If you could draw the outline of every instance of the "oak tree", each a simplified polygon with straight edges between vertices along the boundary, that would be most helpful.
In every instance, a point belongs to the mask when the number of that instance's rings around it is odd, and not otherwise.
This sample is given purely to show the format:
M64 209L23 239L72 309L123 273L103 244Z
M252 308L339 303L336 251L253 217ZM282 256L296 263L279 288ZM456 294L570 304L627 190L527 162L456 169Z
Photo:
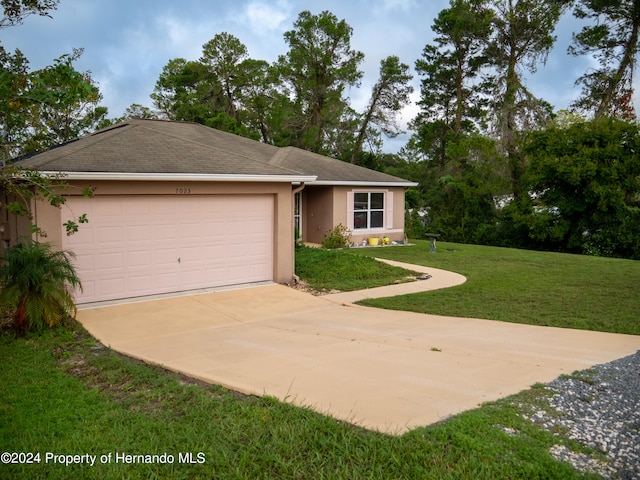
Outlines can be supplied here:
M567 125L559 124L531 134L526 146L531 162L527 175L529 187L535 199L535 208L529 219L530 235L543 245L563 251L640 259L640 164L637 157L640 146L640 128L637 123L611 118L603 118L590 121L573 121Z

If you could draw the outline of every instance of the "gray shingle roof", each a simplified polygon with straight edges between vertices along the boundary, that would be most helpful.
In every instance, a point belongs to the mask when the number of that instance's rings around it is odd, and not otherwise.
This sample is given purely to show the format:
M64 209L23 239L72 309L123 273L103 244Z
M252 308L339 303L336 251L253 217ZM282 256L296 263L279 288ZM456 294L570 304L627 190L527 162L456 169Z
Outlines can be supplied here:
M281 148L224 132L195 123L154 120L132 119L19 161L19 165L44 171L72 173L76 172L101 173L223 175L280 176L316 176L323 182L408 183L405 180L292 147Z
M283 147L269 160L270 164L297 171L304 174L317 176L317 183L333 184L337 183L402 184L411 183L404 179L335 159L293 147Z

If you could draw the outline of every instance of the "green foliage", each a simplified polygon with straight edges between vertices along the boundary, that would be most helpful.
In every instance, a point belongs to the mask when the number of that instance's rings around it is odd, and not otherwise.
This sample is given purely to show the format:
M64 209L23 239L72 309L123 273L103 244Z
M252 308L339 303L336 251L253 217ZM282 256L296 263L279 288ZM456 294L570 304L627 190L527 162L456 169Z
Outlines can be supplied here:
M157 112L150 108L140 104L135 103L127 107L122 117L115 119L111 120L109 124L115 124L120 123L132 118L151 119L158 119L159 117Z
M49 243L31 242L7 249L0 259L0 310L4 316L10 315L12 319L11 326L19 332L32 331L39 331L47 327L54 327L70 316L75 316L76 307L72 295L72 289L81 288L81 283L71 262L73 253L53 250Z
M628 258L640 258L640 243L637 239L640 232L640 164L637 153L640 149L640 129L637 124L613 119L604 119L573 124L565 128L549 128L531 135L527 148L531 161L528 175L530 188L534 195L535 203L529 222L531 237L551 244L555 249L579 253L588 253Z
M493 22L493 34L487 50L493 74L494 87L491 114L495 123L495 130L511 185L511 192L516 202L522 201L527 194L522 178L527 167L527 158L522 154L521 147L523 133L543 126L548 122L552 108L547 102L534 96L527 88L522 76L525 69L533 73L540 63L544 63L555 42L554 30L563 10L561 3L555 0L522 0L515 2L508 0L496 0L491 4L495 15Z
M579 78L577 82L583 85L582 95L574 102L574 106L585 111L594 112L597 119L608 115L627 120L635 120L636 116L633 105L633 81L640 41L640 2L636 0L579 0L570 2L563 0L574 5L574 14L577 18L590 20L595 24L583 26L582 30L574 35L574 43L567 49L571 55L587 55L597 61L599 65Z
M300 247L296 252L295 264L296 274L316 290L330 290L349 291L386 285L408 281L406 277L419 275L414 272L401 268L391 266L373 259L349 254L353 250L329 250L307 247Z
M30 73L26 59L18 50L13 55L7 52L0 46L0 64L3 68L0 74L0 147L2 151L1 160L5 163L11 159L31 152L43 150L54 145L66 142L93 131L106 117L107 109L98 105L102 98L88 72L82 73L75 70L73 63L79 59L83 49L77 49L54 60L54 64Z
M338 132L341 123L348 115L348 105L344 93L347 88L357 86L363 74L358 68L364 58L364 54L351 48L352 28L345 22L326 10L316 16L309 11L303 11L298 16L292 30L285 32L284 38L290 50L279 58L276 67L281 82L289 97L293 99L293 118L288 119L286 123L291 132L295 146L319 153L331 154L333 145L334 134Z
M500 174L499 166L496 161L496 146L494 142L479 135L461 135L456 138L450 137L446 143L444 158L445 162L440 164L440 159L429 158L417 163L406 164L406 168L393 169L395 174L420 182L420 202L413 202L429 209L429 231L441 233L446 240L463 242L484 243L491 242L492 235L487 232L495 229L497 212L494 199L504 193L508 186L504 178ZM422 238L413 233L411 238Z
M82 54L82 49L74 49L73 54L65 54L54 60L54 64L30 73L27 60L18 49L13 55L0 46L0 121L0 192L6 196L0 207L11 214L32 218L32 200L43 200L56 207L63 205L65 201L62 192L69 187L62 174L46 175L34 170L24 169L11 163L13 158L45 149L74 139L93 130L106 121L107 108L97 106L102 97L88 72L80 73L72 65ZM34 14L49 16L49 11L56 8L59 2L55 0L3 0L4 17L0 22L0 28L21 24L26 16ZM68 234L78 231L78 224L88 222L85 214L63 224ZM31 232L42 237L47 234L32 223ZM94 195L91 187L81 191L85 197Z
M405 233L408 238L415 239L419 239L424 238L424 234L427 233L428 227L426 224L426 220L421 217L417 208L411 208L407 205L405 208Z
M227 33L220 33L203 45L203 56L197 61L188 61L182 58L170 60L164 68L151 95L156 109L171 120L192 121L235 134L252 138L268 143L274 143L277 136L277 131L281 122L278 117L287 106L286 98L275 89L273 72L267 62L248 58L246 46L235 37Z
M536 250L550 250L550 246L539 238L534 238L530 235L531 223L530 224L532 208L530 199L528 197L517 202L510 202L502 208L498 212L492 241L482 242L483 244L506 247Z
M49 11L57 8L60 0L2 0L1 5L4 14L0 20L0 29L21 24L28 15L37 15L50 17Z
M64 175L60 173L56 174L44 174L36 170L25 169L12 164L0 166L0 191L16 199L2 204L1 207L11 214L21 216L32 220L33 216L31 210L32 200L45 201L55 207L63 207L65 200L64 192L71 188L68 184ZM88 223L89 219L86 214L80 214L77 218L64 223L66 234L70 235L78 231L79 224ZM79 191L86 199L94 196L94 187L85 187ZM31 222L31 233L46 238L46 232Z
M482 81L480 75L488 60L483 51L486 47L491 31L492 12L488 9L485 1L471 0L451 0L449 8L442 10L434 21L432 29L436 35L433 44L425 45L422 58L416 61L416 70L422 76L421 85L420 113L414 121L414 128L427 127L431 133L422 132L423 150L433 152L434 156L442 155L449 137L455 137L464 133L473 132L482 122L487 104L485 100L488 84Z
M363 115L359 131L355 140L355 146L351 155L351 163L358 164L363 144L371 132L369 127L374 125L382 132L389 137L395 137L402 132L396 122L396 118L401 109L409 103L413 87L410 83L412 77L408 65L401 63L397 56L390 56L381 61L379 78L373 88L368 107ZM373 136L379 131L373 130Z
M357 85L362 75L358 68L363 59L363 54L350 48L352 29L344 20L340 21L328 11L315 15L305 11L300 13L293 29L283 34L290 50L271 65L265 61L248 58L247 49L238 39L227 33L218 34L203 46L203 56L196 62L181 58L170 60L163 70L151 96L157 109L171 119L191 121L279 146L296 146L346 159L352 150L359 121L356 114L350 109L344 93L347 88Z
M324 235L322 242L322 246L328 249L337 249L347 247L349 246L352 233L348 228L341 224L338 224L331 230Z

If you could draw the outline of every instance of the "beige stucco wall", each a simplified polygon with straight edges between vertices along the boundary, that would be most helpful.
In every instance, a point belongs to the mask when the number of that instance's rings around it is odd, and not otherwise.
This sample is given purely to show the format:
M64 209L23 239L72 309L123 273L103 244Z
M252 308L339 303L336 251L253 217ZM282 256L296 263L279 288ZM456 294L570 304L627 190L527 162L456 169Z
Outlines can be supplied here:
M106 181L84 182L70 181L71 188L64 195L80 195L81 189L90 185L95 188L95 196L111 195L274 195L274 221L273 230L275 238L273 255L274 261L273 280L279 283L288 283L292 280L294 272L294 248L293 235L292 188L290 184L284 183L201 182L151 182L129 181ZM59 248L62 243L62 236L67 234L61 224L61 210L42 202L36 202L34 212L34 221L47 232L47 240ZM73 212L76 217L85 212Z
M303 192L303 240L312 243L321 243L325 234L338 224L348 225L347 197L349 192L393 192L393 223L391 228L387 227L371 230L352 230L352 242L359 243L370 237L380 238L387 236L391 241L404 239L404 211L405 205L404 188L400 187L368 187L332 186L322 187L309 186Z
M302 227L302 237L304 241L314 243L321 243L325 234L334 227L334 206L333 187L315 187L307 186L302 192L302 210L303 214Z

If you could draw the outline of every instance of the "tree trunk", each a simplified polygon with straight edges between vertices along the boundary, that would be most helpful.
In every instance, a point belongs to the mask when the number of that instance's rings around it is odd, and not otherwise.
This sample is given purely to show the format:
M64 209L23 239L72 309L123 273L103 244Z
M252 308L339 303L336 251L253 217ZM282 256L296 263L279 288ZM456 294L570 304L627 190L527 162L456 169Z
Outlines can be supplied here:
M355 143L354 148L351 155L350 164L357 164L359 155L361 153L362 147L363 142L366 135L366 131L370 122L377 103L379 96L379 92L374 90L374 95L370 106L364 118Z
M640 15L634 19L631 35L624 47L624 54L616 74L611 78L605 91L605 95L596 112L595 118L600 119L604 117L610 109L611 105L614 101L614 94L624 77L624 72L630 69L631 73L630 77L632 77L634 59L638 44L638 38L640 23Z

